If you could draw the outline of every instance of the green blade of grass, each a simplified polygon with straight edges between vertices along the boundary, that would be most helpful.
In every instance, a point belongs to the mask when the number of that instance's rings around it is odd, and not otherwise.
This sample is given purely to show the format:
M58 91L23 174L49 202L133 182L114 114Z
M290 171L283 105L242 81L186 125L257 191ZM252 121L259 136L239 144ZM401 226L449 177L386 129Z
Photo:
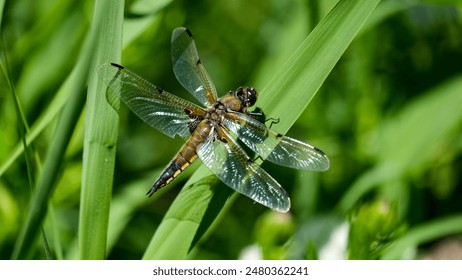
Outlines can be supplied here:
M5 0L0 0L0 26L1 28L1 24L3 19L3 13L5 4Z
M31 204L27 214L26 221L20 231L12 256L13 259L24 259L29 257L30 253L34 247L33 245L40 230L40 225L47 211L48 202L51 196L58 175L58 171L66 149L76 123L79 117L85 101L85 96L84 92L92 58L92 51L94 48L99 31L98 19L96 23L91 30L86 40L78 62L76 66L66 82L70 93L70 97L61 115L56 128L54 137L47 153L42 173L40 175L37 184L36 193L33 194Z
M31 144L40 134L55 118L63 108L71 92L71 88L73 85L71 79L69 79L61 86L56 95L53 99L49 104L45 112L40 115L27 134L25 139L27 146ZM10 155L8 156L6 161L1 164L0 168L0 177L8 170L24 151L24 146L22 143L18 143L13 149Z
M88 91L85 137L84 141L82 187L79 226L79 246L81 259L104 259L106 255L106 249L109 213L111 197L113 176L115 163L115 148L117 139L118 117L116 112L108 105L104 94L105 86L98 78L96 74L96 66L108 61L120 62L122 45L122 29L124 5L124 1L114 0L96 1L95 16L102 21L102 31L96 50L96 55L92 68Z
M13 84L11 80L11 76L5 47L2 40L1 45L1 51L3 55L1 59L2 63L2 68L10 89L14 103L14 107L16 112L18 122L17 123L23 149L25 150L25 158L29 182L29 186L32 187L35 181L35 175L32 169L32 161L33 151L32 147L28 148L26 141L26 134L28 134L30 130L25 116L18 97L15 91ZM39 167L39 162L37 162L37 163Z
M217 184L218 180L214 175L211 175L199 178L197 171L191 178L172 204L165 216L161 224L162 230L158 230L152 239L142 259L180 259L184 258L192 248L192 244L198 243L200 237L195 232L199 232L203 235L219 213L232 193L231 189L226 187L221 184ZM187 195L180 195L184 193Z
M1 51L3 55L2 59L2 68L10 89L14 103L14 107L16 112L18 123L18 129L22 143L24 151L27 173L29 184L31 190L36 181L35 174L36 174L33 170L32 158L35 156L37 167L40 171L40 161L37 153L35 153L33 147L28 147L26 140L26 135L30 129L21 106L19 99L16 93L13 85L9 67L9 63L7 57L7 52L2 39L1 46ZM44 229L41 227L42 244L44 244L45 253L46 253L48 259L52 259L51 254ZM3 3L1 3L2 7L3 10Z
M33 170L32 158L35 157L36 163L39 170L41 169L41 163L38 154L34 152L33 147L28 147L26 140L26 135L30 129L21 106L19 99L15 91L10 74L9 65L7 57L7 52L2 40L1 44L1 48L3 56L2 59L2 69L7 80L14 102L14 106L16 113L18 121L18 128L24 151L26 166L30 190L33 187L36 181L35 174L36 174ZM45 231L42 225L41 230L42 243L44 247L48 260L52 258Z
M369 1L365 0L346 0L339 3L319 24L294 53L284 66L277 71L272 79L261 92L257 106L262 108L268 116L283 117L278 125L278 130L283 133L287 131L306 107L366 20L380 0ZM209 205L214 187L201 179L211 173L202 165L182 190L172 205L156 232L144 255L143 259L181 259L186 258L192 242L197 239L196 233L203 220L205 214L215 217L220 213L222 200L218 201L218 207ZM199 185L193 188L191 182ZM213 209L213 215L206 209ZM189 212L195 212L194 216Z

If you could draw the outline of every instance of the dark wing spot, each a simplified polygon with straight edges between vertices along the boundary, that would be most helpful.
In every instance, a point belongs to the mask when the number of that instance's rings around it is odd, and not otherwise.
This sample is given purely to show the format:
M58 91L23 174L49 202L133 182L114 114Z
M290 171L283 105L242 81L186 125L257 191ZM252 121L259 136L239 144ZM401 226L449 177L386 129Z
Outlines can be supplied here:
M165 91L164 90L158 87L156 87L157 92L160 94L161 94Z
M198 59L196 63L196 65L198 65L202 64L200 59Z
M187 115L191 115L192 111L187 108L185 108L184 111Z
M283 135L279 133L275 136L278 138L282 138L283 136Z
M321 154L324 155L326 154L321 150L318 148L313 146L314 150L315 150Z
M185 28L185 32L192 38L193 36L191 31L187 28Z
M124 67L118 64L114 63L110 63L111 65L120 69L124 69Z

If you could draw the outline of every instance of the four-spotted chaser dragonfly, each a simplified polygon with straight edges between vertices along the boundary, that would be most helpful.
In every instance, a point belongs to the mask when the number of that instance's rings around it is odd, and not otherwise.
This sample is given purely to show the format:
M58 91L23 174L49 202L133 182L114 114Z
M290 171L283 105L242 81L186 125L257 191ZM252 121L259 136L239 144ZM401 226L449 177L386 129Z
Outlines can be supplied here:
M318 148L280 134L269 129L257 118L263 113L252 112L248 109L256 103L257 91L252 87L242 86L218 99L215 87L200 59L191 33L188 29L181 27L174 30L172 36L172 54L173 70L177 79L183 87L205 106L204 108L171 94L152 84L122 66L114 63L104 64L99 67L99 74L108 86L106 97L111 105L116 100L120 99L139 117L148 124L170 137L181 136L186 142L147 193L148 197L168 184L198 158L224 183L238 192L270 208L280 212L287 212L290 208L290 198L281 185L248 156L235 140L236 136L252 150L265 159L276 164L303 170L323 171L329 169L329 161L326 155Z

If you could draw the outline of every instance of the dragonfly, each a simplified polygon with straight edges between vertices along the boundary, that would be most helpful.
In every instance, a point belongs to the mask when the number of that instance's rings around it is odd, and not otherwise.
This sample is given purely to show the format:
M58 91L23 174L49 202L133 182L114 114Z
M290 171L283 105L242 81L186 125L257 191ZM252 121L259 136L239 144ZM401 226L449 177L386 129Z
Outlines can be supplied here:
M106 100L116 109L119 99L135 114L150 126L173 138L178 135L186 140L184 144L148 191L147 196L151 196L159 189L166 186L198 158L225 184L234 190L273 210L284 213L289 211L291 204L289 195L282 186L252 159L239 144L237 138L263 159L279 165L302 170L323 171L329 169L329 160L325 153L318 148L276 132L266 126L265 121L261 121L262 112L248 109L256 103L258 94L255 88L247 86L241 86L219 98L215 87L199 56L191 31L183 26L173 30L171 41L171 54L174 74L181 85L201 103L203 107L172 94L149 82L133 72L116 63L107 63L99 66L98 73L107 85Z

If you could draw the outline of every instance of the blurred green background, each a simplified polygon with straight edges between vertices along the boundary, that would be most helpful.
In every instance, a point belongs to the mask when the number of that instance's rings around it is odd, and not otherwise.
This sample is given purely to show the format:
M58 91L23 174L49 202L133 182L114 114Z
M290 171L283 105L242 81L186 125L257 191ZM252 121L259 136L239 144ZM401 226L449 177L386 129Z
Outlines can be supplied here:
M381 259L462 258L462 108L462 3L458 1L384 1L380 4L335 67L312 102L287 134L321 148L331 159L331 169L325 173L301 172L264 163L264 167L290 194L293 204L290 214L278 214L240 195L188 255L194 259L228 259L251 258L282 259ZM245 84L262 89L322 18L334 7L337 1L308 0L304 1L172 1L126 0L122 64L160 87L189 100L193 100L174 78L170 55L170 35L175 27L186 26L193 32L201 59L221 94ZM39 120L76 63L85 36L92 22L93 1L14 0L5 2L1 24L2 53L6 55L12 83L29 125ZM199 161L167 187L148 200L144 194L182 144L182 139L171 139L149 127L122 106L121 110L107 259L140 259L154 232L183 185L199 165ZM2 74L0 83L0 259L9 259L29 204L30 192L24 156L15 157L12 152L21 142L17 116L7 77ZM61 167L60 178L51 202L53 209L43 227L55 258L78 259L77 235L78 231L83 139L85 122L82 114ZM34 142L35 153L44 158L56 121L50 120ZM42 244L38 242L33 258L46 259ZM2 54L3 69L7 62Z

